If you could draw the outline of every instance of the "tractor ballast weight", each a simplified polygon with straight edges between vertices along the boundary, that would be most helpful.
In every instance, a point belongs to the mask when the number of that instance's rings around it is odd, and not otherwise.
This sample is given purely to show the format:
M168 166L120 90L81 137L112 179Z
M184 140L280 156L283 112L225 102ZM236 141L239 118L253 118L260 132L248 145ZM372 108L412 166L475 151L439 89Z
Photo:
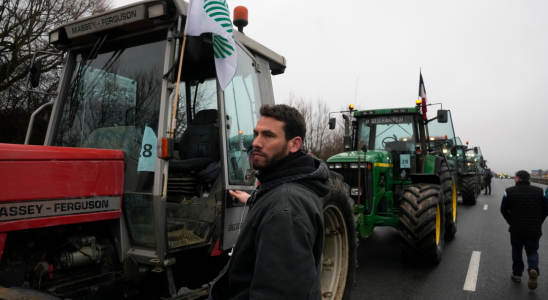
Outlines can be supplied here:
M188 38L181 67L179 67L188 3L181 0L143 1L63 24L50 32L50 44L65 54L57 92L53 96L50 121L43 146L0 144L0 286L0 298L13 299L27 295L29 290L46 298L84 299L160 298L202 296L208 293L207 284L217 276L228 259L228 253L235 243L246 210L244 206L229 195L228 190L253 191L256 179L250 175L249 152L261 104L274 105L271 75L283 74L286 67L285 58L240 32L234 31L238 64L236 75L223 92L216 78L213 38L210 33ZM322 200L331 238L326 237L326 251L335 265L324 264L322 275L322 292L338 299L349 299L354 277L355 259L355 223L344 215L353 210L343 182L339 180L338 188ZM39 86L39 61L31 63L33 70L30 79L32 87Z
M450 110L439 110L436 118L428 120L424 118L420 106L415 107L353 111L343 112L347 117L353 117L352 128L347 128L344 132L352 132L352 150L330 157L327 161L330 170L343 176L345 183L349 186L351 197L356 204L354 212L358 220L358 238L363 239L369 237L376 226L390 226L400 231L401 248L406 256L425 261L437 262L441 260L445 238L452 238L457 232L457 212L456 177L452 176L446 154L454 150L455 138Z

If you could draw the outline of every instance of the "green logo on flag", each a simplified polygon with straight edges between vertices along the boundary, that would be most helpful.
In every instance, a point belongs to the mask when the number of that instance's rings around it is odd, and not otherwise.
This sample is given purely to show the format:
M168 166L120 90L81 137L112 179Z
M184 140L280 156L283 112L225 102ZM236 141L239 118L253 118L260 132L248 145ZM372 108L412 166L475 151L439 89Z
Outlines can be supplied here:
M229 10L225 0L204 0L204 9L208 15L223 27L231 35L232 39L234 39L232 32L232 23L230 19ZM225 58L231 56L235 50L230 44L227 39L213 33L213 42L214 54L215 58Z

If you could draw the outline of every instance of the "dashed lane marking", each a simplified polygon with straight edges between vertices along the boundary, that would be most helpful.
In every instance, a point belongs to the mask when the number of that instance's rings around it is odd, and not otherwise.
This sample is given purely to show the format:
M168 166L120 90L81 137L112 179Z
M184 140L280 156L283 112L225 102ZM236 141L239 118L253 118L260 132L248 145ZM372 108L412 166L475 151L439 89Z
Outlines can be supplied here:
M486 203L484 206L484 210L488 210L488 206Z
M479 268L480 259L481 253L480 251L473 251L471 258L469 267L467 275L463 289L467 291L474 291L476 290L476 286Z

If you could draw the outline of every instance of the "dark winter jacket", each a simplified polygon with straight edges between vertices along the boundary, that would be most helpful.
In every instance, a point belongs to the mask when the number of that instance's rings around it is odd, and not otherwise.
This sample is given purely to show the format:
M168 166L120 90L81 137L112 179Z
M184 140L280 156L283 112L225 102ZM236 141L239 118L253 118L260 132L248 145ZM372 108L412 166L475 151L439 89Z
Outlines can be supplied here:
M484 181L488 183L489 182L491 182L492 176L492 175L491 171L486 171L484 175Z
M542 234L542 224L548 214L548 201L541 188L531 185L529 181L518 181L515 186L507 189L501 204L501 212L510 226L509 230L512 234L525 239L532 239L539 238Z
M261 184L252 194L248 200L250 209L233 250L233 254L228 264L215 280L210 293L210 299L321 299L321 288L320 277L324 239L323 210L320 198L328 194L332 186L326 164L311 156L298 152L279 161L274 168L256 173Z

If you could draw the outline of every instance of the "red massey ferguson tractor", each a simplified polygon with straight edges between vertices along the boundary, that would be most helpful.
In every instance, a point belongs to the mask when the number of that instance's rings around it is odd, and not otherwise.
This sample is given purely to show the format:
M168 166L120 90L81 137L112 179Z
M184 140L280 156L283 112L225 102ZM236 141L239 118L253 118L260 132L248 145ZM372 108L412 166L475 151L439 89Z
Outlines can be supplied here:
M188 3L179 0L143 1L61 25L50 33L50 43L60 51L62 68L58 90L52 96L51 117L43 146L0 144L0 299L138 299L193 299L207 295L207 283L211 282L228 260L228 251L235 243L246 208L227 193L231 188L251 192L256 180L247 176L249 168L248 155L261 104L274 104L271 75L283 74L287 63L283 57L240 32L233 32L237 45L238 65L235 77L224 91L220 89L216 76L212 36L187 37L183 63L179 66ZM351 211L351 206L340 207L332 203L327 206L326 232L338 231L326 238L325 266L322 275L322 292L336 299L348 298L353 275L355 256L355 228L340 211ZM32 87L39 86L39 72L28 76ZM41 60L33 60L32 65L38 71Z

